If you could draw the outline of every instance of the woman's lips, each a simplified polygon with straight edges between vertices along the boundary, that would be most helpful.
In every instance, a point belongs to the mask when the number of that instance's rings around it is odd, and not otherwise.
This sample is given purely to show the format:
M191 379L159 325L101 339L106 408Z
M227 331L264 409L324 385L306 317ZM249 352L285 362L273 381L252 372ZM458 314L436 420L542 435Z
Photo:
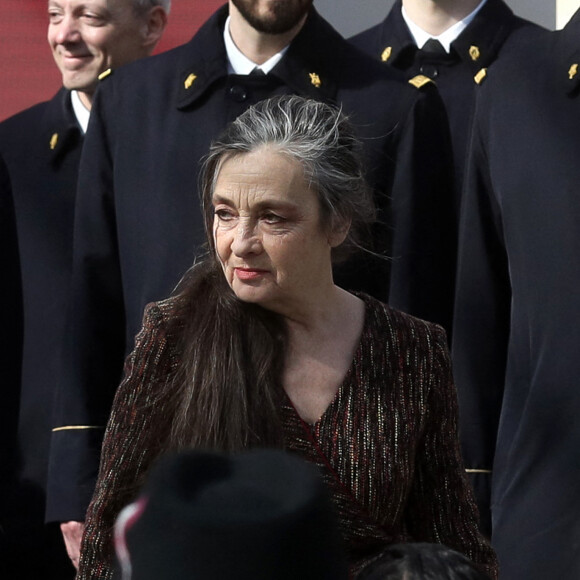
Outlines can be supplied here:
M253 280L258 278L262 276L267 273L267 270L251 268L235 268L234 270L237 277L241 280Z

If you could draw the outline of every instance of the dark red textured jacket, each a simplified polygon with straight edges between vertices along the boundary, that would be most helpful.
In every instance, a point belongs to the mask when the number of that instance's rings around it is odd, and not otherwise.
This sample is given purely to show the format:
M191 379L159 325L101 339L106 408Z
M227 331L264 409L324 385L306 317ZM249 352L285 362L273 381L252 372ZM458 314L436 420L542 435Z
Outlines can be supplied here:
M493 578L498 577L494 552L478 530L476 508L460 455L457 434L457 406L445 336L441 328L397 311L363 294L366 303L365 324L355 355L336 396L322 416L314 425L306 424L299 416L289 400L281 407L286 447L318 465L329 487L338 512L341 531L346 541L353 570L359 570L390 543L409 541L442 543L467 555ZM100 470L96 491L88 512L78 580L111 578L111 530L118 512L136 496L135 483L149 468L156 455L155 449L167 435L154 427L162 423L175 372L180 361L179 324L175 324L176 298L148 306L135 350L127 361L125 378L118 390L105 437Z

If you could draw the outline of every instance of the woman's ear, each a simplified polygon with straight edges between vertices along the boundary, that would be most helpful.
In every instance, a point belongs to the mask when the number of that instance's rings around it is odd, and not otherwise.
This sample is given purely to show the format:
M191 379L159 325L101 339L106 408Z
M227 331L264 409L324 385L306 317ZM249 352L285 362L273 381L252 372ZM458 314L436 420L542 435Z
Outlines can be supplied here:
M144 46L148 48L152 52L164 32L167 22L167 14L164 8L160 6L153 6L146 17L144 28Z
M333 225L329 233L328 238L329 244L331 248L335 248L341 245L345 240L350 230L351 224L351 219L337 219Z

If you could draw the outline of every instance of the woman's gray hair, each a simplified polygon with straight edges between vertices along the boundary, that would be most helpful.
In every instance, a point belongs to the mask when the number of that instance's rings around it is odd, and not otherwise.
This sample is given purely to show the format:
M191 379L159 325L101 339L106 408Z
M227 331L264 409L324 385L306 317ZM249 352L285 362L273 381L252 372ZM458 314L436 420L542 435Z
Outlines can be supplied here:
M156 425L156 434L166 428L170 435L166 443L155 438L160 454L172 449L205 448L234 452L251 447L284 447L281 410L285 399L283 379L289 342L287 320L280 314L236 297L228 283L216 255L212 232L214 214L212 200L215 185L223 163L236 156L266 148L300 161L306 179L320 203L321 228L345 227L351 222L351 244L357 245L356 233L373 219L374 212L370 194L365 182L359 153L360 145L349 122L338 108L303 98L285 96L262 101L242 114L213 144L204 165L201 188L209 252L190 269L177 288L173 320L176 327L167 329L168 335L180 336L180 358L174 379L163 394L167 427Z
M353 126L339 108L317 101L297 96L278 96L258 103L239 116L212 145L203 167L201 190L208 240L212 244L211 232L213 219L212 198L216 182L223 163L235 156L267 146L302 163L306 180L317 195L320 203L322 227L330 229L350 224L350 231L344 243L332 253L334 260L343 259L356 248L360 248L370 226L375 221L375 211L371 193L364 177L360 141L356 138Z
M137 13L143 13L148 10L156 6L160 6L164 9L166 13L170 13L171 4L171 0L132 0L134 8Z

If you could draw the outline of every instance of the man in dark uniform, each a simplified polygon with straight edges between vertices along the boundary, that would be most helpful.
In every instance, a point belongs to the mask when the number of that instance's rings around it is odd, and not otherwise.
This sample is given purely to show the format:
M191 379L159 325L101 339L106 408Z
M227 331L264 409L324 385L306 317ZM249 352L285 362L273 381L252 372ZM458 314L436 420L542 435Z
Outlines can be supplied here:
M11 187L7 169L0 156L0 263L2 267L2 282L0 290L0 374L2 385L2 402L0 409L0 498L10 497L13 492L16 458L18 450L17 431L17 416L15 412L18 408L22 343L23 321L21 302L22 297L17 238ZM8 502L0 500L0 578L9 578L10 568L7 559L12 539L5 528L6 521L15 521L19 514L14 512Z
M419 78L408 84L400 75L355 50L314 11L311 0L233 0L210 19L188 45L117 71L100 84L81 164L75 234L72 310L59 426L53 434L52 455L55 491L70 498L72 511L82 520L94 486L103 432L122 370L123 357L132 347L146 303L166 297L203 248L203 224L197 192L200 159L207 153L210 143L228 123L255 102L274 95L293 93L340 104L356 125L364 142L369 176L376 189L383 224L375 233L376 249L393 255L392 262L381 261L382 271L351 263L339 280L350 288L363 287L420 316L445 319L451 302L448 282L453 264L448 263L449 227L452 201L447 126L442 104L428 79Z
M72 236L77 176L83 138L98 77L104 70L150 54L165 26L167 0L122 0L111 3L106 1L48 0L49 23L48 40L65 85L54 98L20 113L0 124L0 154L5 161L13 195L21 270L24 331L20 381L10 386L11 405L2 407L12 415L10 462L2 466L11 474L0 499L6 510L1 525L6 538L6 552L0 555L10 571L6 578L69 578L75 571L68 560L58 526L44 526L46 484L55 382L59 365L72 262Z
M453 0L445 2L438 0L398 0L382 23L352 38L351 42L363 50L411 76L422 74L434 80L445 104L449 120L452 140L455 171L455 203L456 219L459 220L462 188L474 98L477 86L484 80L488 69L495 61L509 55L525 37L540 30L538 26L515 16L503 0ZM491 534L491 516L488 503L490 484L491 464L466 462L466 466L478 499L482 528L486 533ZM469 445L466 433L462 433L462 445Z
M518 44L522 29L535 29L539 27L514 15L503 0L397 0L384 21L350 39L354 45L376 58L402 71L410 78L421 73L434 81L445 104L450 124L455 165L456 205L458 212L464 170L470 121L476 86L484 78L488 68L500 55L510 51L510 46Z
M455 375L462 407L461 425L469 445L464 448L469 461L493 466L491 500L493 524L492 542L498 554L502 580L535 580L580 578L580 293L580 11L563 32L540 34L536 40L522 45L519 51L493 68L478 93L460 232L460 248L453 350Z

